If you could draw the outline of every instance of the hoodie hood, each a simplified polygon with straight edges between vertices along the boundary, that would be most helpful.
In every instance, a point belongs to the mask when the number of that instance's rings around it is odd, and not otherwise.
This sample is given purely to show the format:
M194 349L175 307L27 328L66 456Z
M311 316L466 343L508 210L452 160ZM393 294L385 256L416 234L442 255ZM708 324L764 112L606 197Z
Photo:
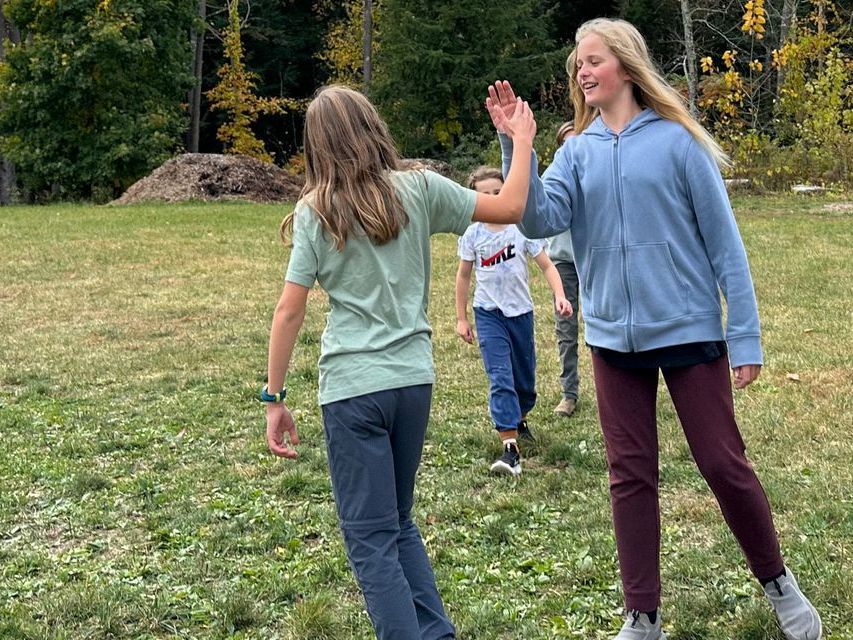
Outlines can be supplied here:
M621 137L633 135L652 123L663 119L658 113L649 108L645 108L633 118L632 118L623 130L618 134L606 126L600 115L596 117L587 129L582 132L582 135L590 135L596 137L609 139L618 135Z

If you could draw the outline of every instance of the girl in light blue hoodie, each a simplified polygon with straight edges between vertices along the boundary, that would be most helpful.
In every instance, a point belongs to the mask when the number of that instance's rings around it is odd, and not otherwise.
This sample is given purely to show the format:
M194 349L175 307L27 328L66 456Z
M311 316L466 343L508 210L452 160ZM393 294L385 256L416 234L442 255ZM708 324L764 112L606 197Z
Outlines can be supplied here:
M599 415L606 446L613 517L627 617L615 640L657 640L663 638L660 614L660 515L658 501L658 447L655 406L659 372L663 374L695 461L717 499L725 519L772 604L787 640L814 640L822 634L820 617L784 564L766 495L745 455L745 447L735 419L728 367L732 368L735 388L744 388L758 377L762 362L757 306L746 255L718 167L729 160L711 136L689 113L680 97L655 69L642 36L631 24L620 20L597 19L580 26L567 65L577 136L567 139L540 180L532 169L529 195L521 229L530 238L548 237L570 229L581 286L587 342L591 347ZM490 87L487 106L492 114L496 105L511 111L516 99L508 82ZM513 150L508 136L500 136L506 172ZM720 289L727 302L727 321L724 332Z

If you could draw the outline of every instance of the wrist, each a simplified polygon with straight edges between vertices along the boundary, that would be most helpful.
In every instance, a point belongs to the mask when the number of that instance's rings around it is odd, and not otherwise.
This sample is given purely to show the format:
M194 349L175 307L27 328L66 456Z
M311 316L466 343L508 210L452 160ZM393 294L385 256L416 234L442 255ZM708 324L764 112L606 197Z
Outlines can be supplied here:
M287 390L284 385L279 392L270 392L268 385L264 385L261 390L259 397L260 402L273 403L283 403L286 397Z

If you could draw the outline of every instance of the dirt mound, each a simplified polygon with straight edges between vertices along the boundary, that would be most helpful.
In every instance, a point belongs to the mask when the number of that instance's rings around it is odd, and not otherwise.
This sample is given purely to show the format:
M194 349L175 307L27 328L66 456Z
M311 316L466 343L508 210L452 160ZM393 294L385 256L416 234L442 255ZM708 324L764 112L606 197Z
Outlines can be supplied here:
M456 177L454 168L448 163L438 160L423 158L406 158L402 160L403 169L428 169L449 178L454 179Z
M246 156L211 154L183 154L169 160L146 177L136 182L119 198L110 204L122 205L148 201L160 201L173 202L189 200L213 201L219 200L243 199L263 203L298 200L303 180L276 166Z

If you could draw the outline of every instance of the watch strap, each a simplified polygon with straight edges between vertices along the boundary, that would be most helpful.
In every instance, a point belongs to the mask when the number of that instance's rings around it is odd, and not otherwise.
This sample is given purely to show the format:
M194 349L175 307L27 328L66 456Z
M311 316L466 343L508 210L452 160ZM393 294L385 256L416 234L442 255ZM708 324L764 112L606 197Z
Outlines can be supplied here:
M263 402L271 402L276 403L283 402L286 397L286 387L282 388L282 390L276 393L270 393L269 390L268 385L264 385L261 391L260 396L260 400Z

